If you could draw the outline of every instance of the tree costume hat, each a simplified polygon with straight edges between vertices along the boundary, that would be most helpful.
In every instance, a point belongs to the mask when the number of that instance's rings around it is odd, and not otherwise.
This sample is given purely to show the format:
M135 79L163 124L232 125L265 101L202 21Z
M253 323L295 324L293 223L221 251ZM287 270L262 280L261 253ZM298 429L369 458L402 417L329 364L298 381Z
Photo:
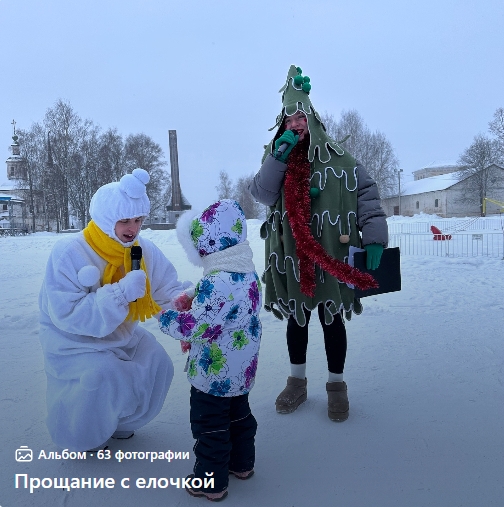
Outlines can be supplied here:
M333 152L340 156L344 155L344 150L339 144L327 135L325 127L319 115L314 108L311 102L309 95L311 88L310 77L302 75L302 69L291 64L287 77L285 85L278 91L282 94L282 110L276 119L276 124L270 130L280 127L270 146L270 153L275 141L284 131L283 125L285 117L294 115L297 111L301 111L306 115L310 140L310 145L308 151L308 158L309 162L313 162L316 155L320 162L325 163L330 162Z
M324 303L327 325L331 322L335 313L344 311L348 319L352 310L359 312L360 306L348 284L364 289L378 286L373 277L350 266L346 261L350 245L360 246L360 238L356 221L358 183L355 159L328 135L320 117L312 105L309 95L311 88L310 78L302 75L302 69L291 64L285 85L279 90L282 95L282 109L272 130L278 128L274 137L266 148L263 160L274 153L274 143L285 132L284 119L301 110L306 116L309 135L295 145L288 157L286 175L280 198L270 209L270 213L261 230L261 235L266 242L266 261L263 279L266 283L266 294L265 307L279 316L294 315L300 326L306 323L302 307L312 311L319 303ZM278 305L280 314L274 309Z

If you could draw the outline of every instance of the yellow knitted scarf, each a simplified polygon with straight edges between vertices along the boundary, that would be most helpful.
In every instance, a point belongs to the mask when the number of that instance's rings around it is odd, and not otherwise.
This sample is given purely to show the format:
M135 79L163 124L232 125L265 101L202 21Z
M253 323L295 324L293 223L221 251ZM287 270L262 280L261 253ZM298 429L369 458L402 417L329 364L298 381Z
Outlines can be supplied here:
M83 231L84 237L92 249L101 257L108 262L103 274L103 285L118 282L127 273L131 271L131 247L124 247L117 241L107 236L92 219ZM147 277L146 284L146 292L144 296L129 304L129 312L125 320L139 320L143 322L159 312L161 308L152 298L150 281L148 276L145 262L142 256L141 263L141 269L146 272ZM120 269L122 265L124 268L124 275ZM133 244L138 246L138 240Z

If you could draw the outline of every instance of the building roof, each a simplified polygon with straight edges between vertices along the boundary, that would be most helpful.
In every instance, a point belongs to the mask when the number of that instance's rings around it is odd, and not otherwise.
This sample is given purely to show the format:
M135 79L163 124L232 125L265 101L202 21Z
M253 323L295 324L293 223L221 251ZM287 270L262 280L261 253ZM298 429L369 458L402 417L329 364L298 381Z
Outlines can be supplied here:
M420 170L426 169L443 168L451 167L456 168L460 167L461 166L454 161L452 160L442 160L440 161L434 161L429 164L422 166Z
M6 162L13 161L22 161L24 160L22 156L12 154L14 155L9 156L6 160Z
M17 189L15 181L11 181L7 180L8 181L0 181L0 192L11 192Z
M9 194L1 193L0 191L0 200L4 203L10 201L17 203L24 202L24 199L14 194Z
M464 179L472 177L474 175L469 175L465 178L460 179L458 171L457 172L449 173L408 182L405 182L401 187L401 196L410 195L414 195L423 193L448 189ZM504 168L496 164L490 164L487 168L494 166L504 171Z
M450 173L446 174L440 175L404 183L401 187L401 196L408 195L412 195L435 191L444 190L454 185L460 181L456 173Z

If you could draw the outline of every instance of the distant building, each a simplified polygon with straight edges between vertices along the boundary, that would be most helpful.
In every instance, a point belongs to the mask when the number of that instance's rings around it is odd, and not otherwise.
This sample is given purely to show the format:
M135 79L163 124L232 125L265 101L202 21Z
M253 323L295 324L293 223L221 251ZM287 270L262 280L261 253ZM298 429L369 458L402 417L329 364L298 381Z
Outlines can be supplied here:
M21 229L27 229L32 232L50 230L56 227L56 221L48 219L45 211L43 190L35 188L29 190L27 166L26 161L20 154L20 147L16 133L14 120L13 134L11 148L11 154L6 161L6 178L0 174L0 228Z
M0 177L0 228L5 229L15 228L24 229L28 228L27 221L27 213L25 201L22 195L23 191L19 186L17 182L26 178L26 167L24 159L20 155L20 149L18 141L18 137L15 133L15 122L13 121L14 127L11 148L11 154L6 161L6 179Z
M401 184L401 191L400 195L382 199L382 206L387 216L397 215L410 216L421 213L435 214L441 217L454 217L477 216L481 215L481 204L470 204L462 199L466 187L471 185L471 179L474 175L460 181L457 171L461 168L453 164L451 172L447 170L451 166L442 166L427 168L414 172L415 181ZM504 203L504 168L493 164L489 168L502 174L499 179L500 183L492 187L486 196ZM502 209L493 204L487 203L487 214L498 213ZM438 175L426 176L430 171Z
M447 162L436 164L437 165L432 164L423 168L412 173L415 181L422 179L441 175L448 174L460 171L462 168L461 166Z
M7 185L0 183L0 229L8 229L12 228L27 229L26 221L25 206L24 200L19 197L16 193L8 189Z

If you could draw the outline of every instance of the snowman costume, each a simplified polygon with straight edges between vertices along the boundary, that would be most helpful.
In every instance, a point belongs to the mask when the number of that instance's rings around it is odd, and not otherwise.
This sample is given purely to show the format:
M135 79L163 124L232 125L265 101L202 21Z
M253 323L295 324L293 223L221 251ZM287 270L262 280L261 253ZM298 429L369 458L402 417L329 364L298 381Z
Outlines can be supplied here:
M58 241L51 252L39 298L40 316L40 339L43 349L47 379L47 426L54 443L72 451L83 451L101 446L113 435L130 434L153 419L161 410L173 376L173 365L166 352L153 335L138 324L163 309L172 308L171 302L191 283L180 283L175 268L152 242L137 237L125 244L116 236L115 225L118 221L147 216L151 209L145 186L149 180L148 172L136 168L133 173L123 176L120 181L102 186L93 196L90 207L91 222L84 231ZM143 255L140 271L131 271L130 251L133 244L141 246Z

